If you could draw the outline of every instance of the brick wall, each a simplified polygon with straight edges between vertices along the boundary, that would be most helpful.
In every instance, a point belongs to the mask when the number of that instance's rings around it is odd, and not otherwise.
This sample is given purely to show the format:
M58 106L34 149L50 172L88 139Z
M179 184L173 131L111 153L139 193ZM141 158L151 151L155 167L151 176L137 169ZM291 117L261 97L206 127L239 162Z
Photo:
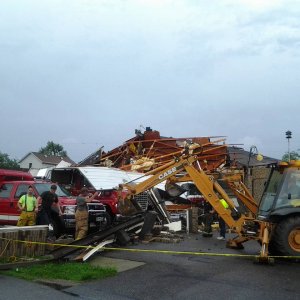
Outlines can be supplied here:
M245 183L246 185L257 202L258 203L259 203L264 190L265 184L267 180L270 173L270 168L262 167L254 167L249 171L251 171L249 176L248 174L245 179Z

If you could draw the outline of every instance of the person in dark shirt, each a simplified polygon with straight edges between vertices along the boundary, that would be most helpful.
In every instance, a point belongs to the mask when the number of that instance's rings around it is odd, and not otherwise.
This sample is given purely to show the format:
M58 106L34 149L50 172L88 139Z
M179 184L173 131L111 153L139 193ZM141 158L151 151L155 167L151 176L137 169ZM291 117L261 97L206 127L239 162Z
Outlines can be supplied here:
M53 227L54 234L57 238L65 233L65 227L64 222L62 218L62 213L59 205L58 198L57 193L56 195L57 186L55 185L51 185L50 190L51 191L46 191L42 193L38 200L41 202L41 210L39 211L38 218L38 225L52 225Z
M213 236L212 231L212 226L214 214L215 212L213 208L209 202L207 201L205 201L203 205L204 219L203 217L204 229L201 236L206 237L211 237Z

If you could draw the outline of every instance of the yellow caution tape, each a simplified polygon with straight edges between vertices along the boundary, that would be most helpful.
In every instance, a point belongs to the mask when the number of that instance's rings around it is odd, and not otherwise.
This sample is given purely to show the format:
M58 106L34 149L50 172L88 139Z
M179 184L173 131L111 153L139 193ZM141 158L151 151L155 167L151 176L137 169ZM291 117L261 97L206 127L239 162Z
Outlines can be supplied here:
M153 253L167 254L178 255L186 255L205 256L228 257L233 257L254 258L263 258L258 255L242 254L227 254L223 253L201 252L183 251L161 250L139 249L126 248L104 247L103 246L102 250L108 250L125 251L130 252ZM19 240L14 240L6 238L0 237L0 239L4 240L8 240L12 242L24 243L26 244L30 243L31 244L55 246L63 247L67 247L87 249L93 249L98 246L87 246L75 245L55 243L41 242L36 242L25 240L27 241ZM268 258L272 258L293 259L300 259L300 256L268 256Z

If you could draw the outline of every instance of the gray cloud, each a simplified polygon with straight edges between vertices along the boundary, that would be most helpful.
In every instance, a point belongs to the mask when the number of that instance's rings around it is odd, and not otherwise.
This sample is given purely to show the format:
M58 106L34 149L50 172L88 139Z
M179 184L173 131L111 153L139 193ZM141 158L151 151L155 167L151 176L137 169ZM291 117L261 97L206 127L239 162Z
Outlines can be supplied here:
M300 12L292 1L266 1L266 6L259 7L260 2L238 1L163 1L57 1L14 0L0 4L0 72L1 126L4 133L0 142L0 151L8 153L13 157L20 158L30 151L36 151L50 140L61 143L73 159L78 161L102 145L108 150L134 135L134 130L141 124L160 130L164 136L193 136L226 135L230 143L257 143L265 155L279 157L286 151L284 132L288 129L293 131L292 145L296 149L300 148L297 108L300 94L299 29Z

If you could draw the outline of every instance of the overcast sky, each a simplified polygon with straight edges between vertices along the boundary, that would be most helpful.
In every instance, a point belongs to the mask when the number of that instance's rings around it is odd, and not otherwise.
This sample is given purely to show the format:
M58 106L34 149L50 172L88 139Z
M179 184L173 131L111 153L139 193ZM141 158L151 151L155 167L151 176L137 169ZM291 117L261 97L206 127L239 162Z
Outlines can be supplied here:
M134 130L149 126L165 136L179 137L192 136L226 136L229 144L242 144L246 151L254 144L263 155L279 158L287 151L286 130L292 130L291 150L300 149L300 1L291 0L86 0L10 0L0 2L0 116L1 128L0 151L9 154L11 158L21 159L29 152L38 150L51 140L62 145L72 159L78 162L101 146L107 151L134 136Z

